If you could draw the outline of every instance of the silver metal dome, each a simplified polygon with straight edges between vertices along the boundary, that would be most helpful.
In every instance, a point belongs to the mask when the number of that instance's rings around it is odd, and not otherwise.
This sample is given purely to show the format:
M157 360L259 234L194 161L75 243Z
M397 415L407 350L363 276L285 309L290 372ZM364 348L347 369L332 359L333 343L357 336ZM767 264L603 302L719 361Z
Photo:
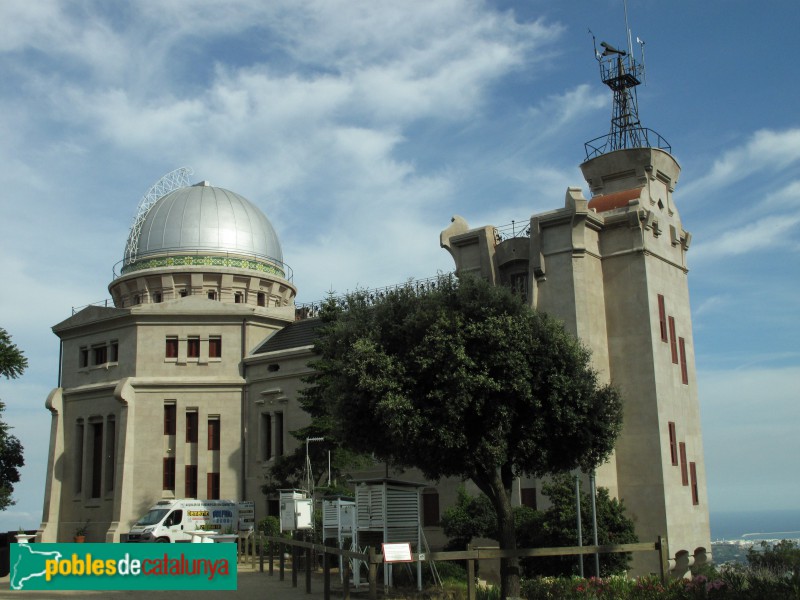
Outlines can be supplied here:
M277 234L266 216L244 197L225 189L211 186L205 181L191 186L183 187L166 194L149 209L138 233L136 256L125 258L123 272L135 262L147 262L147 257L185 254L197 256L205 254L233 256L266 260L282 265L283 256Z

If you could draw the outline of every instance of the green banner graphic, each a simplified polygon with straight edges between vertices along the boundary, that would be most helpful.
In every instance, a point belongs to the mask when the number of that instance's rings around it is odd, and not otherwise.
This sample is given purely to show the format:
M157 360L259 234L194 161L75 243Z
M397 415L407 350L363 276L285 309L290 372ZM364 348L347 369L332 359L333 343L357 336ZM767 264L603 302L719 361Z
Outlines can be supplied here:
M70 543L39 543L35 544L10 544L10 586L12 590L237 590L237 564L236 543L199 544L183 543L179 544L93 543L80 544Z

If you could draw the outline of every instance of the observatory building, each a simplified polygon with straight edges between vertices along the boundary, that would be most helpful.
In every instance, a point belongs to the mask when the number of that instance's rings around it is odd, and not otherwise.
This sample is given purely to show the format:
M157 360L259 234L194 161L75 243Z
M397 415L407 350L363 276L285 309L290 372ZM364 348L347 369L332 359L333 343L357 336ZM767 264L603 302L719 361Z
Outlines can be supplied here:
M59 384L45 401L52 419L41 541L70 541L76 529L88 523L88 541L117 541L155 501L173 498L225 498L255 501L257 519L277 512L277 502L260 491L276 461L299 444L289 433L308 423L297 399L312 358L316 321L295 305L296 290L274 227L255 205L236 193L203 182L191 185L183 168L162 178L142 200L119 269L109 287L113 305L87 306L52 328L61 341ZM611 133L587 144L586 161L580 166L592 196L586 199L579 188L568 188L563 207L534 215L520 227L470 226L459 216L441 234L440 245L452 254L457 274L472 273L517 291L531 307L556 316L591 349L594 366L603 378L618 387L625 401L624 428L612 458L596 472L597 484L623 500L643 542L667 535L671 554L686 563L691 555L702 561L711 544L687 276L687 254L692 236L683 229L674 195L681 169L662 138L639 125L635 95L639 71L629 54L606 46L598 57L604 82L615 92ZM426 538L436 547L444 541L437 524L440 511L456 501L458 480L424 484L420 506ZM543 506L540 481L522 478L515 485L518 502ZM658 559L641 554L634 559L636 572L658 571ZM383 467L359 475L364 477L384 476Z

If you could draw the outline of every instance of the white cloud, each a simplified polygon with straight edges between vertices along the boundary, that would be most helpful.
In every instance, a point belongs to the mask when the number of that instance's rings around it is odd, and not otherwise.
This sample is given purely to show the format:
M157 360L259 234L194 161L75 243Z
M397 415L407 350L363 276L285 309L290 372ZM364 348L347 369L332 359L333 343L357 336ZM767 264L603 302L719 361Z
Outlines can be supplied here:
M715 239L696 245L692 256L694 264L704 261L729 256L735 256L766 249L773 250L780 248L794 248L797 241L791 237L800 222L800 212L793 214L778 215L766 217L723 233Z

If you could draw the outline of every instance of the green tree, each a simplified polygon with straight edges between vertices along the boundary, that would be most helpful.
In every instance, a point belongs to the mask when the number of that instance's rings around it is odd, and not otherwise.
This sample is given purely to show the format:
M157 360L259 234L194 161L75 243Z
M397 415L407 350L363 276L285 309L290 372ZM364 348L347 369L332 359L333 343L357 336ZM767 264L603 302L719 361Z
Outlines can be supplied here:
M431 480L449 476L471 479L489 499L496 512L500 547L507 549L517 548L510 497L512 482L517 475L543 476L576 468L592 469L608 458L621 427L621 401L615 389L599 383L596 372L589 367L590 354L559 322L531 310L504 288L473 278L440 278L434 290L420 294L410 285L373 300L364 293L350 295L345 310L330 301L323 312L324 323L316 347L319 357L313 364L317 371L304 395L328 414L337 437L356 452L370 453L397 466L417 467ZM501 596L519 596L519 560L504 559Z
M12 497L14 485L20 480L19 469L24 465L23 448L18 438L9 433L11 428L0 418L0 510L4 510L15 503ZM0 328L0 374L9 379L20 377L28 365L26 357L12 341L5 329ZM5 404L0 400L0 417L5 410Z
M754 568L760 568L768 570L780 575L792 574L796 575L800 574L800 548L796 542L791 540L783 540L773 545L764 541L761 542L759 551L752 547L748 549L747 558L748 564Z
M540 522L520 532L520 537L533 547L577 546L577 524L574 477L563 474L554 477L547 483L543 485L542 492L550 500L551 506L544 511ZM626 516L624 504L617 499L611 498L607 489L599 487L595 499L597 518L598 540L599 545L633 543L638 541L633 521ZM547 557L529 560L526 564L526 575L578 575L577 557ZM606 576L626 571L631 558L630 554L600 554L600 576ZM591 494L581 490L582 545L592 545L593 540L591 525ZM585 572L592 573L594 567L593 556L586 556L585 560Z

